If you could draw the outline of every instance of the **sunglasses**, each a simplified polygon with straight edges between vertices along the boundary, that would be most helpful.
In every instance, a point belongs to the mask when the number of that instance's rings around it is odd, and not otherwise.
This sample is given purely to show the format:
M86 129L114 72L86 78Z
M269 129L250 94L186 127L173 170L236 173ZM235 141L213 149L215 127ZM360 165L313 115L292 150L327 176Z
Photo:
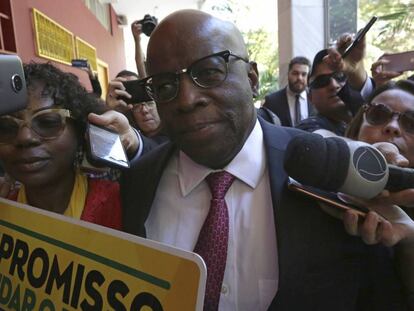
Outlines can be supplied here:
M335 72L331 74L323 74L318 76L309 84L309 88L316 89L327 87L331 82L331 79L333 79L339 83L340 84L341 84L345 83L347 78L345 74L341 72Z
M11 144L15 142L20 130L23 126L27 126L34 133L42 139L47 140L56 138L60 136L65 128L66 122L66 118L71 117L70 111L66 109L54 108L48 108L43 110L38 111L24 120L7 115L0 117L0 144Z
M163 103L171 101L178 95L180 79L180 74L187 73L194 83L201 88L211 88L216 87L226 80L228 73L228 65L230 57L233 57L237 60L242 60L248 64L249 60L235 54L228 50L216 53L204 57L191 64L188 68L182 69L177 72L170 72L157 74L144 79L145 86L150 97L158 103Z
M382 125L389 123L392 119L396 117L398 121L400 127L407 133L414 134L414 111L397 112L393 111L385 105L381 104L373 105L369 104L364 106L365 113L365 120L371 125L377 126Z

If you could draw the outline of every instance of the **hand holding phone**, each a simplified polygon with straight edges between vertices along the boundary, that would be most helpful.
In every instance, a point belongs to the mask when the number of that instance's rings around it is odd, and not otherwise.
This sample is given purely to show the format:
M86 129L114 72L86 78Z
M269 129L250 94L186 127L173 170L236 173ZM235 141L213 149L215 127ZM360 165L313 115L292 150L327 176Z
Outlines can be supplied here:
M288 189L294 191L311 198L315 199L320 202L322 202L341 211L351 210L359 216L364 217L369 211L368 209L348 203L340 199L340 198L336 193L332 192L325 191L309 186L303 185L291 178L289 178L288 185Z
M342 54L342 57L343 59L347 57L350 53L361 41L365 36L366 34L377 20L378 18L375 16L374 15L364 28L359 31L358 32L355 37L353 41L345 50Z
M84 68L88 68L88 60L86 59L72 59L71 63L73 67Z
M387 62L383 64L383 68L382 69L383 71L396 72L403 72L407 71L414 70L414 51L406 51L406 52L391 54L386 54L382 57L381 58L385 59Z
M127 80L129 81L124 81L122 82L125 88L125 91L131 95L131 99L123 96L119 97L119 99L121 99L127 103L128 104L137 104L149 101L152 101L151 97L148 94L143 83L143 80Z
M88 136L89 140L88 157L91 163L95 165L114 167L129 168L129 162L119 136L118 134L106 128L101 127L88 123Z
M9 114L26 108L28 99L27 94L26 83L21 60L17 55L0 55L0 115Z

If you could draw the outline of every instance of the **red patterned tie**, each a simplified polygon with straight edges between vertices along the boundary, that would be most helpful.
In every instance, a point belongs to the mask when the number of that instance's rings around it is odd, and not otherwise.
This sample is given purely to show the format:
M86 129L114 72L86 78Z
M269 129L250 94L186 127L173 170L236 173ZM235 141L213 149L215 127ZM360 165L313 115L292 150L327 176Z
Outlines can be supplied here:
M235 178L234 176L224 170L216 173L212 173L206 177L212 196L209 212L201 230L194 251L200 255L205 261L207 268L207 280L204 304L204 311L217 311L220 297L220 293L223 280L226 263L228 242L229 224L229 219L227 206L224 199L225 195Z

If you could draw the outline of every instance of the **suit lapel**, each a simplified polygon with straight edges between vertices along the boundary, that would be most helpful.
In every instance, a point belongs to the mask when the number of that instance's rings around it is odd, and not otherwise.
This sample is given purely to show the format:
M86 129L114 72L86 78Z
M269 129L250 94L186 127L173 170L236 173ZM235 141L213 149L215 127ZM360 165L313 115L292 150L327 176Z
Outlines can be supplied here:
M282 115L286 115L287 120L288 122L287 126L293 126L293 122L291 118L287 94L287 88L286 86L283 90L283 101L281 104Z
M123 225L125 231L144 237L146 237L145 227L144 225L150 211L153 201L155 198L156 191L164 170L176 147L171 143L167 143L144 155L141 158L134 167L124 173L121 180L121 194L123 201L123 206L127 206L123 210Z

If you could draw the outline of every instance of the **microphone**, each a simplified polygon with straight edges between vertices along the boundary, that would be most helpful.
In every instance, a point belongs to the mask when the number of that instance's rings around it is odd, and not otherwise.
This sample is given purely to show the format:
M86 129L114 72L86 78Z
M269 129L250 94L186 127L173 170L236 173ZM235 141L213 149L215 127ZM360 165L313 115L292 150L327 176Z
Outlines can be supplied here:
M302 184L311 186L328 191L341 192L365 199L373 198L383 190L398 191L414 187L414 170L391 165L387 165L385 158L377 149L368 144L357 141L349 141L336 137L324 138L320 135L307 133L299 135L293 138L287 147L284 160L284 167L288 175Z

